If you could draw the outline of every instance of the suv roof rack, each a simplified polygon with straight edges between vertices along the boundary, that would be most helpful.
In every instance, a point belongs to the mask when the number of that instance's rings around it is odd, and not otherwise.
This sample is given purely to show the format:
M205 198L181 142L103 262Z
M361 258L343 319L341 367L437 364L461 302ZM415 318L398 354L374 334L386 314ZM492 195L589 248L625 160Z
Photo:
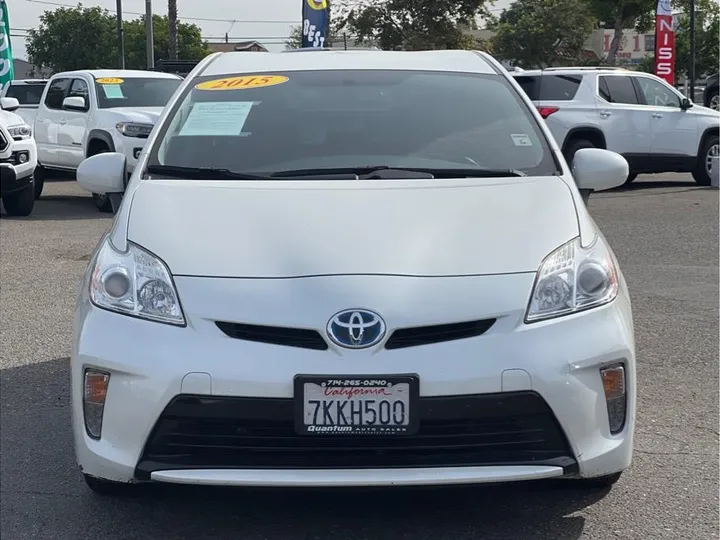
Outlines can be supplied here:
M596 70L621 71L628 71L627 69L622 67L604 66L580 66L576 67L548 67L543 69L542 71L552 71L571 70L575 70L592 71Z

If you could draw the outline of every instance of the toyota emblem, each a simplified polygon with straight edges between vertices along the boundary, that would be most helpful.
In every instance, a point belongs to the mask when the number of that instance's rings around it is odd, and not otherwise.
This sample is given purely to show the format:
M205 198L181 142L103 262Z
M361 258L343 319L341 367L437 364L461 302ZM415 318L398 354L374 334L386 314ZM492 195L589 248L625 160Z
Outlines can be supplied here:
M371 347L377 344L384 338L386 331L386 324L378 314L368 310L360 309L351 309L339 312L330 319L327 326L327 332L331 340L336 344L342 347L352 349L359 349Z

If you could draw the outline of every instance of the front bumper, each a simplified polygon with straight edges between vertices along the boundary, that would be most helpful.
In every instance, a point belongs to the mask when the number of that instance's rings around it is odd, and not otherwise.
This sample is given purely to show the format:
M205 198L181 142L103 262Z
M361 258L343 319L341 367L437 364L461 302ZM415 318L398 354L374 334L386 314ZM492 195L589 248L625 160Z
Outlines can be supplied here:
M234 485L404 485L507 481L558 476L596 477L621 471L631 463L635 409L635 365L631 310L624 290L612 304L579 314L530 325L522 324L524 312L513 306L524 305L535 276L523 275L447 279L439 290L437 278L413 280L412 295L406 278L320 277L313 287L336 291L355 291L365 299L342 297L335 306L316 301L300 314L284 304L303 295L270 295L261 280L211 280L211 288L196 278L176 278L189 326L175 327L114 314L91 306L84 293L78 305L76 338L72 358L73 429L78 463L86 474L116 481L149 481ZM429 443L420 449L418 441L361 444L328 440L316 447L287 431L292 412L293 377L299 373L332 374L383 374L416 373L420 376L421 432ZM294 314L299 319L282 321L286 325L322 328L328 316L349 305L368 305L404 327L415 312L427 316L420 303L439 299L432 316L440 321L478 320L478 309L498 320L485 334L476 337L394 350L346 351L334 348L321 351L234 339L223 334L213 320L272 320L272 314ZM88 437L83 421L82 382L85 368L101 369L111 374L100 441ZM611 434L599 369L622 361L627 379L627 419L621 433ZM423 429L448 400L456 402L443 416L462 425L470 445L463 448ZM275 436L286 437L281 446L252 432L253 425L277 428ZM374 282L360 287L357 279ZM434 294L419 289L432 286Z
M12 141L10 152L6 153L0 159L0 163L6 163L12 165L16 173L18 181L22 181L22 185L20 189L28 184L34 173L37 163L37 154L36 145L34 139L27 139L19 141ZM24 162L20 157L24 155Z
M138 159L146 144L147 140L146 138L127 137L118 134L114 137L115 151L124 154L126 158L126 165L128 175L132 174L137 164Z

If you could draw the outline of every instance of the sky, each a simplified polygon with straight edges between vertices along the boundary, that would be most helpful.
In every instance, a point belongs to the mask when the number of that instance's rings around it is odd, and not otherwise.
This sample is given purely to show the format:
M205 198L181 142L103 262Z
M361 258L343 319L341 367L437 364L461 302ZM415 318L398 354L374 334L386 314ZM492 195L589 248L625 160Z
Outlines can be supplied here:
M293 26L300 24L302 4L302 0L178 0L178 15L182 21L200 26L204 37L210 41L217 41L228 32L231 41L259 40L270 50L280 50L284 48L284 42ZM43 12L62 6L74 7L80 0L8 0L13 53L16 58L27 59L25 48L24 31L36 27ZM145 0L122 0L122 8L125 20L135 19L145 11ZM82 0L82 4L87 7L101 6L115 14L116 0ZM153 13L164 15L167 11L167 0L152 0ZM494 9L504 9L513 0L496 0Z

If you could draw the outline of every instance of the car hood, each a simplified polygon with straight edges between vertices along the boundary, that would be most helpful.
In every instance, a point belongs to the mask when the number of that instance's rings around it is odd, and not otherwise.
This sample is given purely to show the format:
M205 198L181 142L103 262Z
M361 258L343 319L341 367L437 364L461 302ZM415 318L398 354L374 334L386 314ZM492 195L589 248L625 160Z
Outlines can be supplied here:
M347 274L385 274L423 276L448 276L536 272L545 255L579 234L577 216L570 190L560 177L524 178L415 181L331 181L279 182L144 180L133 194L128 219L128 239L161 257L174 275L267 278Z
M107 111L115 114L120 117L125 121L150 124L154 125L158 120L163 110L162 107L127 108L122 108L119 107L115 108L104 109Z
M24 119L15 112L7 111L0 109L0 122L7 127L11 127L19 125L26 123Z

